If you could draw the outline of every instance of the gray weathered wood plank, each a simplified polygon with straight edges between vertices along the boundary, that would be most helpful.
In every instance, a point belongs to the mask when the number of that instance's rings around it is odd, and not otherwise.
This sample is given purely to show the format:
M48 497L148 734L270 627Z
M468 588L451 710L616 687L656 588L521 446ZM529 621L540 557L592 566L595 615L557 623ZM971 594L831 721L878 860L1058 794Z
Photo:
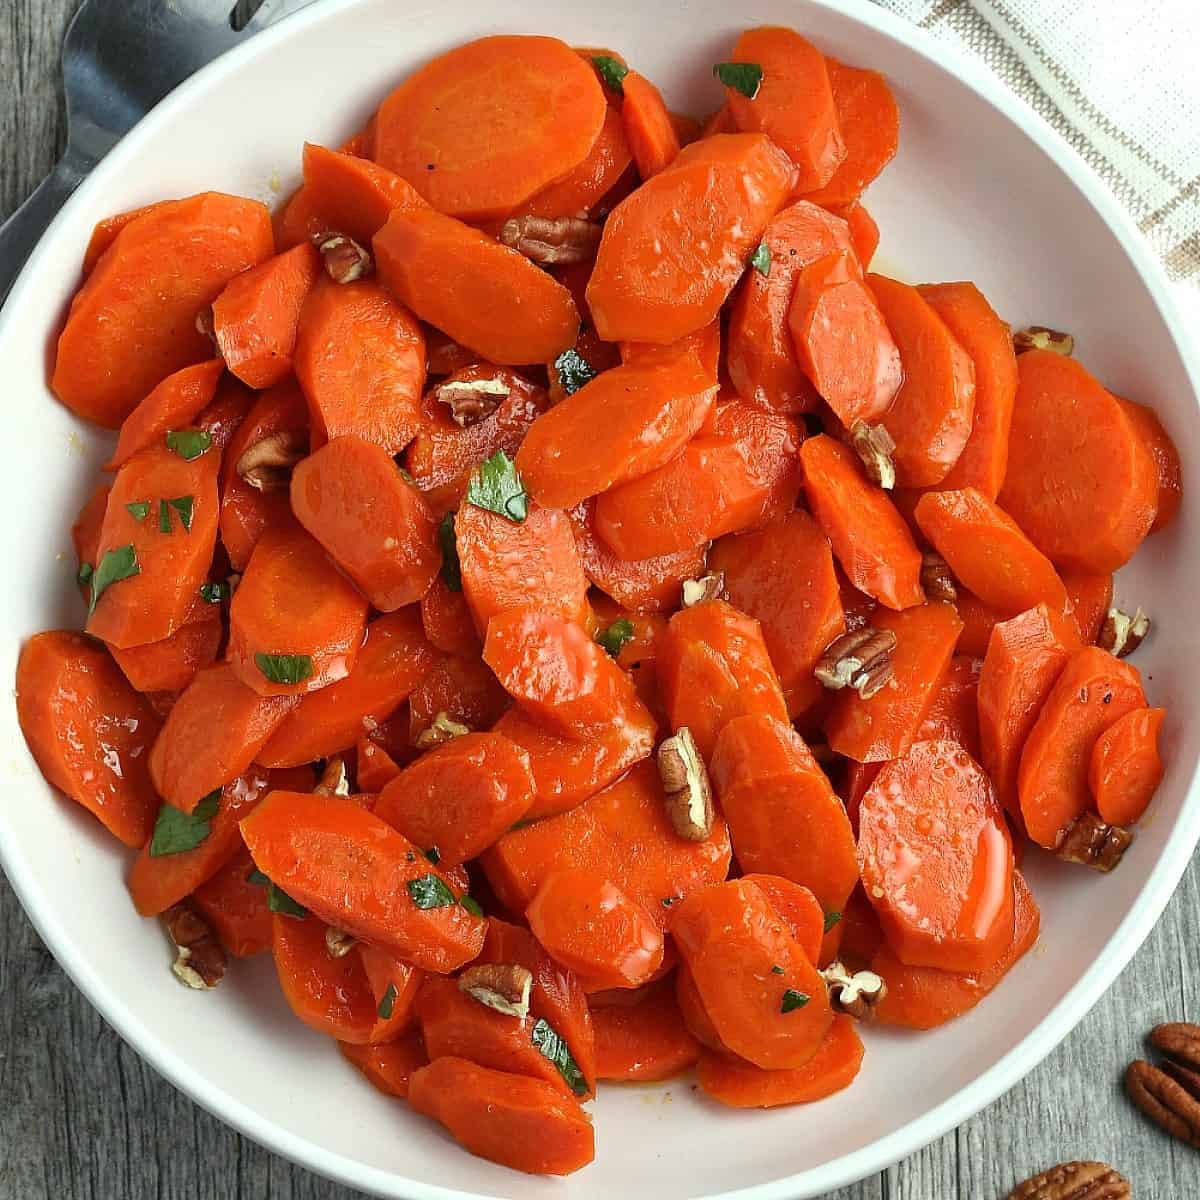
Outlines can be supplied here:
M349 1200L357 1193L319 1179L249 1142L202 1111L155 1074L110 1030L73 987L40 942L5 882L0 879L0 1200L221 1200L270 1196L274 1200ZM999 1200L1015 1182L1064 1158L1099 1158L1121 1166L1143 1200L1168 1200L1200 1195L1200 1156L1151 1129L1125 1100L1118 1082L1122 1065L1139 1054L1141 1033L1160 1020L1184 1019L1200 1013L1200 950L1192 933L1200 900L1200 868L1194 864L1162 921L1116 985L1061 1047L1019 1086L961 1128L876 1178L835 1192L828 1200ZM7 215L52 165L63 135L57 61L62 33L76 0L1 0L0 5L0 219Z

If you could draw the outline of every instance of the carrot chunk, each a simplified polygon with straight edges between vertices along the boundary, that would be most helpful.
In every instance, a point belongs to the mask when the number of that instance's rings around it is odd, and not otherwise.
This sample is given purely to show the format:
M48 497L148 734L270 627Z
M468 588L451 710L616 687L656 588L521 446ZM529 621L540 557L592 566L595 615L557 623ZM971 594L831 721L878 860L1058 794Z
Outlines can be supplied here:
M197 593L188 617L171 635L160 641L125 648L109 647L112 656L135 689L141 692L178 692L187 687L199 669L214 662L225 633L219 604L208 604Z
M213 929L225 950L234 957L250 957L271 948L273 938L273 918L268 906L266 889L250 879L255 868L249 853L241 842L239 833L238 847L232 856L206 881L195 890L191 900Z
M1099 737L1093 748L1089 766L1089 785L1101 818L1108 824L1127 826L1137 821L1145 812L1163 775L1163 767L1158 749L1157 741L1166 710L1146 708L1135 710L1122 717Z
M680 141L660 91L648 79L634 71L629 71L622 80L622 117L627 144L643 181L657 174L671 164L680 152Z
M675 988L670 980L650 985L634 1004L597 1006L592 1014L596 1034L598 1075L603 1080L646 1082L666 1080L675 1077L696 1063L701 1047L685 1026L675 998Z
M423 206L425 202L414 188L404 179L367 158L330 150L307 142L303 152L304 188L307 203L322 225L321 233L344 233L365 247L386 221L395 208Z
M1177 448L1154 410L1144 405L1117 397L1126 415L1143 439L1155 462L1158 478L1158 487L1155 517L1150 532L1157 532L1173 521L1182 501L1182 468Z
M225 365L220 359L211 359L193 366L183 368L161 381L122 422L116 448L105 466L106 470L116 470L137 452L160 440L169 430L189 427L213 399Z
M414 1072L429 1063L423 1042L418 1032L413 1032L394 1041L384 1044L366 1045L338 1042L339 1051L379 1092L395 1098L407 1098L410 1079Z

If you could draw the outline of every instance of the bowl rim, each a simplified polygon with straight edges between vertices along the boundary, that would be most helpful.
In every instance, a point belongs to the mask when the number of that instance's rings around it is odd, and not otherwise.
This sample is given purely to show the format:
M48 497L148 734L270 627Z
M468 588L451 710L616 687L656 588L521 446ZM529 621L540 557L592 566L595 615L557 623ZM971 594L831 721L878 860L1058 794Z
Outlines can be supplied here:
M1106 991L1151 931L1177 886L1200 837L1200 789L1195 778L1190 782L1166 848L1104 949L1055 1006L1027 1036L957 1094L897 1130L850 1154L768 1183L708 1195L702 1200L791 1200L800 1188L834 1190L884 1170L966 1121L1020 1081L1069 1034ZM0 863L32 925L67 975L108 1023L153 1069L205 1110L265 1148L327 1178L379 1196L415 1200L496 1200L496 1196L442 1187L371 1166L323 1148L264 1117L230 1093L196 1075L168 1043L145 1031L107 980L74 945L68 929L42 900L40 886L12 848L0 839ZM964 52L936 40L929 32L867 0L808 0L812 5L849 18L899 42L934 65L943 68L1009 120L1045 154L1096 211L1137 270L1171 338L1195 394L1200 397L1200 352L1191 349L1164 267L1127 212L1074 149L1035 110ZM369 0L323 0L289 15L203 68L164 98L109 152L63 206L33 250L0 312L0 345L13 314L35 287L45 250L94 194L102 191L139 147L143 135L169 123L191 101L192 94L307 28L351 11Z

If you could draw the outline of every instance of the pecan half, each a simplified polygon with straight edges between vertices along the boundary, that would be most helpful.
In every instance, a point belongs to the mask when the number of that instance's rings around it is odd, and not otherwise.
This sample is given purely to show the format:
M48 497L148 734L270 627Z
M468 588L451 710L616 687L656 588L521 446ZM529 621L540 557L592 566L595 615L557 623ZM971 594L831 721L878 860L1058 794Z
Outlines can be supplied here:
M836 961L820 972L828 985L831 1004L835 1009L863 1021L873 1020L877 1006L887 993L886 984L882 977L871 971L864 970L852 974L841 961Z
M878 693L892 677L893 669L892 654L897 642L895 633L889 630L881 630L866 624L861 629L844 634L827 647L817 664L813 674L824 687L835 691L850 686L865 700Z
M261 492L284 490L289 486L292 470L305 456L308 450L308 435L302 431L288 430L270 435L248 447L238 460L236 467L237 474L250 486Z
M602 230L599 224L576 217L564 217L550 218L528 215L506 220L500 231L499 240L536 263L544 265L565 265L588 261L593 257L599 244Z
M1101 627L1096 644L1100 648L1108 651L1118 658L1126 657L1138 648L1150 631L1151 620L1139 605L1132 616L1117 607L1110 608Z
M511 393L510 385L500 378L448 379L431 390L432 399L448 407L452 418L458 426L465 428L480 422L490 415Z
M1125 1085L1130 1098L1144 1114L1167 1132L1194 1147L1200 1148L1200 1101L1195 1090L1163 1070L1145 1061L1139 1060L1129 1064L1125 1074Z
M485 1006L505 1014L523 1019L529 1015L532 981L532 974L528 969L519 965L498 963L494 964L476 964L465 969L458 977L458 986L460 990Z
M1104 823L1096 814L1085 812L1072 823L1063 834L1056 849L1057 856L1064 861L1082 864L1106 873L1117 866L1133 839L1132 833L1125 828Z
M215 988L224 976L226 965L225 951L202 916L185 901L166 910L162 915L163 922L169 936L176 949L176 957L171 969L176 978L191 989L204 990Z
M1074 345L1073 335L1046 327L1034 325L1013 333L1013 342L1015 353L1019 354L1032 349L1049 350L1061 355L1068 356L1073 355Z
M682 585L682 607L687 608L708 600L725 599L725 572L716 572L706 574L695 579L685 580Z
M689 729L685 725L662 742L657 749L657 763L665 794L666 809L676 834L685 840L702 841L710 836L714 818L712 791L706 768Z
M354 282L371 273L374 265L371 252L347 235L340 233L322 233L313 239L321 256L326 273L335 283L344 284Z
M870 425L864 422L857 422L850 431L850 444L862 462L867 477L874 483L886 490L894 489L896 482L895 464L892 456L896 448L896 444L887 429L881 425Z
M340 959L349 953L358 942L352 935L329 925L325 932L325 939L327 952L331 958Z
M1200 1070L1200 1025L1184 1022L1174 1022L1157 1025L1151 1032L1148 1039L1153 1046L1172 1058L1196 1070Z
M1113 1168L1104 1163L1075 1161L1056 1166L1024 1182L1010 1192L1006 1200L1130 1200L1132 1193L1131 1185Z
M928 599L932 601L939 601L954 604L957 600L957 590L955 582L948 565L941 555L933 551L928 551L923 554L920 575L920 581Z
M438 711L431 724L414 739L414 745L420 749L429 749L471 732L470 727L456 720L447 711Z
M330 796L348 796L350 792L349 778L345 762L341 755L335 755L327 760L324 767L319 781L313 789L314 794Z

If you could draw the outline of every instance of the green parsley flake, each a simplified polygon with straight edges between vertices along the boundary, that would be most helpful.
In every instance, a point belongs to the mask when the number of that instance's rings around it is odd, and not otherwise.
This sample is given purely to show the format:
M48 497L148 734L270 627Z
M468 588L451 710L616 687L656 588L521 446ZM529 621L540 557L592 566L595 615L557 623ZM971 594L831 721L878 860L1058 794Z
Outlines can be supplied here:
M771 252L765 240L760 242L751 259L751 266L761 274L764 278L769 277L771 265Z
M406 882L406 887L413 902L417 908L425 910L451 906L457 902L453 893L443 880L435 874L431 873Z
M198 846L208 837L211 830L211 822L218 811L222 790L218 788L202 798L190 815L168 804L163 804L159 810L149 848L149 856L162 857L192 850Z
M787 988L783 994L779 1011L784 1014L803 1007L809 1003L810 999L809 995L792 988Z
M270 882L269 877L256 867L253 867L246 877L246 882L258 886L269 886Z
M572 348L565 351L557 357L553 365L558 376L559 385L565 395L572 395L597 376L597 372L585 358Z
M90 575L91 591L89 610L89 618L94 612L99 598L110 584L138 575L141 570L133 543L107 551L103 556L98 566Z
M628 68L617 59L607 55L597 55L592 57L592 63L605 85L618 94L623 94L623 81L628 73Z
M635 637L635 631L632 621L627 618L620 618L612 623L605 629L596 634L595 640L614 658L618 657L624 645Z
M94 569L91 563L85 561L80 563L76 577L78 583L85 586L91 581L94 571Z
M832 910L824 914L824 932L828 933L842 918L842 913L836 910Z
M784 974L784 970L781 966L777 965L772 965L771 970L772 973L781 975Z
M151 505L148 501L129 502L125 506L126 509L135 520L140 521L144 520L149 513Z
M398 994L395 985L389 982L379 1003L377 1011L379 1018L386 1021L392 1018L394 1010L394 1005Z
M217 604L230 597L231 591L228 583L222 582L207 582L199 587L199 592L202 600L209 604Z
M716 78L724 85L737 91L751 100L755 99L760 89L763 77L763 70L759 64L738 62L724 62L714 65L713 72Z
M460 898L459 902L462 907L476 917L483 917L483 910L479 903L472 897L468 894L463 894Z
M516 523L524 523L528 510L528 497L516 468L502 448L484 461L472 475L468 485L466 497L469 502L483 509L494 512Z
M172 499L167 501L170 507L175 510L185 531L190 532L192 526L194 502L194 496L189 495Z
M209 450L212 444L211 434L202 430L173 430L166 433L165 438L167 447L186 461L193 461Z
M441 569L441 578L450 591L462 592L461 567L456 543L455 526L455 513L447 512L443 517L438 530L438 537L443 559Z
M277 684L288 685L298 684L311 677L314 671L312 658L308 655L297 655L256 653L255 661L261 673L270 681Z
M297 902L281 888L273 882L268 881L267 903L269 911L299 919L305 918L309 915L308 910Z
M171 523L170 508L166 499L159 500L158 517L158 529L160 533L166 534L170 534L171 530Z
M564 1040L545 1019L540 1019L534 1024L531 1036L532 1043L544 1057L556 1067L563 1079L575 1095L580 1096L587 1094L588 1086L582 1072Z

